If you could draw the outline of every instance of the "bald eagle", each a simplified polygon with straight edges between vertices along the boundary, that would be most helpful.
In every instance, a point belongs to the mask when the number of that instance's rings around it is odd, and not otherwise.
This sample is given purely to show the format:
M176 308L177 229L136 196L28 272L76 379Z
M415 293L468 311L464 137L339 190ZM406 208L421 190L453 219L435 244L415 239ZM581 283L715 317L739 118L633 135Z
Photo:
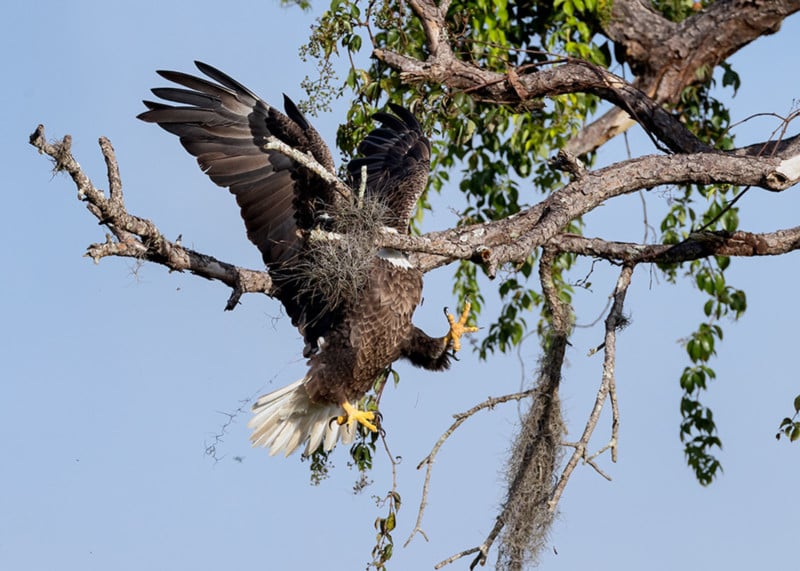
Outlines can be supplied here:
M369 391L376 379L401 357L429 370L445 370L464 333L475 329L467 326L468 305L458 320L449 314L450 332L435 339L413 325L412 316L421 299L422 275L404 252L373 246L380 231L407 233L416 204L428 181L431 147L414 115L402 106L389 104L390 111L373 115L380 124L358 146L360 156L348 162L348 185L336 180L331 152L295 104L284 95L284 114L232 78L208 64L194 62L207 79L174 71L157 71L160 76L182 87L153 88L154 96L178 105L149 101L139 118L173 133L215 184L228 188L236 198L250 240L259 249L275 286L273 291L304 338L309 369L302 379L257 399L250 422L252 445L267 447L271 455L282 452L287 456L305 443L304 455L332 449L338 441L351 443L359 424L371 431L377 431L375 412L358 409L358 402ZM312 157L319 169L300 157ZM299 154L275 147L280 143Z

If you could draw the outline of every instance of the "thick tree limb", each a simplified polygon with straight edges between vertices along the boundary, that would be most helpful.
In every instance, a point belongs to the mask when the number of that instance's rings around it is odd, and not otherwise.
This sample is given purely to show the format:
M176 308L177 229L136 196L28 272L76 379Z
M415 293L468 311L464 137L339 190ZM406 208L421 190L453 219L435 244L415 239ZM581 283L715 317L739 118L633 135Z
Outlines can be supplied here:
M657 104L672 103L677 101L682 91L747 44L761 36L775 32L786 17L800 9L800 3L792 0L719 0L680 23L671 22L645 2L638 0L614 0L610 19L601 22L605 35L615 43L617 53L630 67L636 77L632 85L644 92ZM587 125L568 143L566 150L578 155L593 151L634 124L625 109L616 107Z
M737 257L765 256L780 255L800 249L800 226L793 228L766 233L752 233L740 231L731 233L722 231L691 234L687 239L677 245L631 243L608 241L597 238L588 238L572 234L559 234L548 243L560 251L600 258L619 263L678 263L715 255Z
M415 263L425 272L458 259L472 260L494 270L507 263L520 263L538 247L549 244L559 251L594 256L625 263L676 263L700 258L711 254L733 256L776 255L800 248L800 227L762 234L751 234L746 232L698 234L675 246L622 243L562 234L561 230L569 221L590 211L603 202L619 195L667 183L700 182L724 182L741 185L758 185L777 191L787 188L800 179L800 154L787 159L752 156L738 152L725 154L717 152L688 155L656 155L634 159L587 173L538 204L514 216L490 223L466 226L416 237L389 233L381 237L380 245L415 252ZM221 281L234 290L225 309L233 309L242 294L250 292L271 294L271 281L267 272L242 268L184 247L177 241L168 241L151 221L129 214L125 208L118 166L110 142L102 137L100 144L106 163L110 191L108 197L91 182L71 155L69 136L54 144L47 143L41 125L31 137L31 144L55 160L55 169L69 174L78 189L78 196L97 219L111 231L104 242L90 245L86 255L97 261L106 256L128 257L158 263L174 271L188 271L205 278ZM792 141L786 141L782 148L800 152ZM756 152L753 145L746 152Z
M785 190L800 180L800 171L796 171L800 155L784 160L772 157L739 156L729 153L712 152L686 155L654 155L628 160L591 172L554 193L538 204L516 215L488 223L471 225L441 232L432 232L421 237L386 235L381 240L382 245L425 254L415 258L415 262L424 272L457 259L472 260L494 270L505 263L521 263L537 248L553 240L570 221L587 213L611 198L664 184L696 183L700 184L727 183L743 186L752 185L775 191ZM777 254L796 247L792 230L779 241L776 234L765 241L751 240L751 254L768 255L772 246ZM683 261L679 255L684 254L686 260L697 259L700 240L695 239L682 248L672 247L670 261ZM724 255L742 255L748 251L741 247L738 254L732 249ZM636 256L636 247L626 254L630 257Z
M579 92L594 94L623 109L673 152L697 152L711 149L692 134L673 116L646 96L644 92L629 84L623 79L604 69L579 60L568 59L550 68L526 73L515 72L515 82L509 81L507 75L485 70L457 59L450 53L440 49L438 57L431 56L424 62L388 50L376 49L373 53L379 59L398 70L406 82L427 82L444 85L456 91L468 92L477 99L498 104L520 104L520 89L514 87L514 82L522 87L529 100ZM567 151L577 155L576 150L568 147Z
M600 22L605 34L624 50L624 59L639 77L659 77L660 84L656 99L667 93L679 93L682 88L697 79L694 71L702 66L714 67L749 43L761 36L777 32L785 18L800 9L800 4L794 0L718 0L679 23L670 21L642 0L614 0L610 19Z

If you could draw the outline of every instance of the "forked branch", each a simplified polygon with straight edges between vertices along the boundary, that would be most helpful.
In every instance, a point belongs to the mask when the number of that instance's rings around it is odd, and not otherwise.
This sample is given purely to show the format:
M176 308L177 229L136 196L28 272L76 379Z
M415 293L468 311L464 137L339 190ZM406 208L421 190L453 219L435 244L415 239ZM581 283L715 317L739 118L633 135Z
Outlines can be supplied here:
M152 221L129 214L125 208L121 180L117 161L110 141L103 137L98 141L106 163L109 188L109 196L95 186L71 154L71 136L53 143L47 142L43 125L39 125L30 138L30 144L54 160L54 171L67 173L76 185L78 192L78 199L86 203L87 208L110 232L103 243L90 244L85 255L97 262L107 256L125 257L158 263L174 271L188 271L207 279L217 280L231 287L233 291L226 305L227 310L234 308L243 293L256 292L270 295L272 288L271 279L266 272L242 268L184 247L179 242L166 239Z
M465 421L481 410L492 409L497 405L506 402L523 400L533 394L533 389L497 397L491 397L468 410L454 415L455 421L441 436L434 445L431 451L417 466L418 470L425 466L427 467L423 485L421 500L414 528L405 542L404 547L408 545L414 537L418 533L428 540L427 536L422 528L422 522L427 503L433 466L437 455L442 446Z
M557 505L571 475L580 460L590 463L599 473L608 479L607 475L594 463L594 458L602 451L611 449L612 461L616 461L619 423L619 413L616 400L615 365L616 332L628 322L623 313L625 296L631 281L634 266L626 265L621 270L613 294L613 303L605 322L605 337L601 345L604 355L601 383L597 395L580 440L576 443L570 444L574 450L555 487L549 503L551 512L555 512ZM596 454L590 457L587 453L589 442L600 418L605 401L610 396L612 404L612 435L609 444Z

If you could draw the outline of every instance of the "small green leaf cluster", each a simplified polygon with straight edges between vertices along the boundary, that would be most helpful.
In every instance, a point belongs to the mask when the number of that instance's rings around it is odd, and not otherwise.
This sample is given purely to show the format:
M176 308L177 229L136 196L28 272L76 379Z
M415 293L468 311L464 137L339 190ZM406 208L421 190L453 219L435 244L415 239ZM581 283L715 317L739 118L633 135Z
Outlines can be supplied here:
M680 410L682 417L680 428L680 435L688 465L694 470L696 478L703 485L710 485L722 465L710 451L714 448L721 448L722 444L719 438L711 409L700 403L700 395L708 388L708 382L716 377L716 373L706 364L716 353L715 344L716 340L722 340L723 334L722 327L702 322L686 343L686 350L693 365L685 368L679 381L684 393L681 399Z
M797 395L794 400L793 404L795 413L792 417L786 417L780 422L779 430L776 434L776 439L780 439L783 436L789 439L790 442L794 442L800 439L800 412L800 395Z
M679 117L699 139L721 150L727 150L733 147L734 139L729 130L730 126L730 113L727 107L712 94L717 86L717 79L711 74L711 70L705 66L697 70L696 82L690 85L683 90L678 102L673 106L673 110ZM739 76L727 62L723 62L719 65L723 72L720 83L723 88L733 87L732 97L736 95L740 82Z
M308 0L280 0L281 6L289 6L294 5L304 10L309 10L311 7L311 2Z
M339 83L334 64L342 48L350 58L361 49L362 39L360 32L364 25L358 3L345 0L333 0L328 11L321 16L313 27L309 40L300 50L300 56L303 61L311 60L316 62L318 71L317 77L306 77L301 85L309 96L308 100L299 104L301 110L313 115L320 111L328 111L331 101L342 96L348 83Z
M722 468L719 460L708 450L722 447L721 441L715 433L716 429L711 409L703 405L697 400L684 396L681 401L681 412L683 419L681 426L681 438L685 443L684 449L688 465L693 470L698 481L702 485L709 485Z
M736 188L729 185L719 184L717 185L693 185L689 187L683 187L683 195L671 197L671 206L661 223L662 240L663 244L678 244L690 236L698 226L708 231L721 230L731 233L737 230L739 225L738 208L730 205L728 198ZM659 266L669 281L674 282L677 277L677 266L673 264L663 264ZM694 207L699 203L705 206L705 210L699 216Z
M557 0L552 4L556 10L553 23L555 31L548 46L548 50L559 52L563 49L563 53L573 57L579 58L603 67L608 67L611 61L611 49L608 41L596 43L595 38L600 30L599 23L606 20L610 17L611 2L599 0Z
M327 452L320 446L308 456L303 455L301 458L302 461L310 461L310 481L311 485L318 486L329 477L333 464L330 459L330 451Z
M394 544L391 532L396 528L396 515L400 508L401 504L401 499L400 495L396 490L392 490L383 498L376 498L378 505L384 504L388 506L388 512L386 517L379 517L375 519L374 526L377 532L376 537L376 544L372 551L373 560L369 565L380 571L385 571L387 562L392 558Z
M723 329L717 322L724 316L737 320L747 308L745 292L727 285L724 272L730 264L730 258L719 256L700 262L694 262L691 267L698 289L710 297L703 305L703 312L709 321L700 324L686 342L686 350L692 365L685 368L680 378L680 385L684 392L680 404L682 419L680 430L681 439L685 444L685 453L688 465L693 469L699 482L704 485L711 483L721 466L711 451L715 448L721 448L721 441L717 435L712 411L701 403L701 396L708 387L708 382L716 377L714 370L707 364L716 353L716 343L723 340Z
M527 323L523 314L541 305L542 295L524 284L535 266L536 256L531 256L518 268L517 272L500 283L498 290L500 297L504 302L498 319L489 326L487 334L481 342L479 352L481 359L485 359L496 350L505 353L515 346L520 344L527 328Z
M372 469L373 465L373 454L376 448L374 440L369 439L363 435L359 435L359 439L351 446L350 453L352 464L359 472L365 472Z
M373 465L373 455L376 449L377 433L372 433L359 425L357 429L357 439L350 448L349 453L351 459L347 466L354 467L360 474L353 487L355 493L359 493L371 483L366 475ZM331 456L332 451L325 451L321 445L308 456L303 456L301 460L310 462L310 483L316 487L328 478L333 467ZM336 422L333 418L330 422Z
M718 256L713 259L717 267L715 268L710 264L701 264L695 275L695 282L699 290L707 294L709 298L703 306L704 314L708 317L717 320L724 316L729 316L735 319L739 319L745 311L747 306L746 293L726 283L724 272L730 264L730 257ZM722 335L720 332L720 340Z

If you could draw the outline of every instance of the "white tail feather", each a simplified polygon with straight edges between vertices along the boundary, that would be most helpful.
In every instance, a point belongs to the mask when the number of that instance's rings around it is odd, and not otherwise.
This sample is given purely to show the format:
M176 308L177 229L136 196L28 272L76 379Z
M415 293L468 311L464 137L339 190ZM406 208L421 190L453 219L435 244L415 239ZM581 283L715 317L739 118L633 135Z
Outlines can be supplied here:
M282 451L287 457L299 446L306 442L304 455L309 455L322 444L325 451L331 450L340 438L343 444L351 444L355 435L355 426L339 425L334 419L343 412L339 405L311 403L304 385L308 378L304 377L298 381L258 398L252 408L254 415L248 423L248 427L253 429L250 439L253 445L269 448L269 454L274 455Z

